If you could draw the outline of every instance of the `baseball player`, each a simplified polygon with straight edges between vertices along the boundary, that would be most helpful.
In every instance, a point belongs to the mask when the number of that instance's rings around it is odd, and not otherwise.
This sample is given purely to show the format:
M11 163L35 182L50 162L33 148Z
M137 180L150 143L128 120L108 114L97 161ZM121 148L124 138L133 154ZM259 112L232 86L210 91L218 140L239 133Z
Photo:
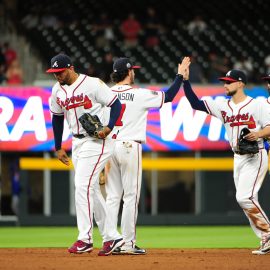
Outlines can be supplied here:
M261 78L263 79L263 80L267 82L267 88L270 96L270 74ZM270 99L269 101L270 98L268 96L268 103L270 103Z
M265 254L270 252L270 226L268 218L262 209L258 201L258 194L268 169L268 158L266 150L264 149L263 138L269 137L270 133L270 114L266 102L257 100L245 95L244 91L244 87L247 82L245 73L239 70L234 69L228 72L225 77L219 78L219 80L224 82L225 91L227 96L231 97L231 99L223 100L199 100L195 93L194 93L188 80L189 74L188 68L184 75L184 80L183 84L185 94L193 109L203 111L220 119L224 125L227 133L230 145L234 154L234 181L236 189L236 199L247 217L254 232L261 240L261 244L259 249L252 252L254 254ZM246 154L240 155L239 148L239 136L243 128L248 128L251 132L244 138L250 141L257 141L259 146L259 152L256 154Z
M59 54L51 59L51 68L47 70L47 73L53 73L58 82L53 86L52 91L50 107L52 114L52 121L56 152L58 159L66 165L70 164L69 159L64 149L61 148L63 129L64 115L68 123L71 132L73 136L72 141L72 160L75 170L75 202L77 218L77 224L79 232L78 239L68 250L71 253L80 253L91 252L93 249L93 240L92 236L93 224L93 210L95 213L95 218L101 232L103 239L103 248L99 253L100 256L109 255L116 248L120 246L124 243L122 237L115 238L114 232L104 230L105 219L106 215L106 206L105 201L101 193L98 180L99 174L104 167L112 152L115 143L109 138L104 139L112 130L119 115L121 108L121 104L117 97L104 82L99 79L76 73L72 64L71 60L67 55ZM89 113L92 115L97 115L105 127L99 132L99 139L88 136L78 120L83 113ZM105 116L104 111L106 106L111 108L109 121Z
M267 104L270 104L270 74L268 75L267 75L261 78L263 79L263 80L267 82L267 88L269 96L267 99ZM268 138L264 140L265 147L268 153L269 153L270 143L270 138Z
M108 230L117 230L117 221L120 203L123 194L123 207L121 225L121 230L125 243L122 247L115 250L112 254L133 254L138 255L147 253L144 249L139 248L136 244L136 225L138 210L138 206L140 195L142 171L142 145L146 140L146 132L147 116L149 108L161 108L164 102L171 102L176 95L181 85L184 71L190 64L190 60L187 56L178 67L178 72L173 83L166 92L160 91L152 91L148 89L138 88L133 88L135 74L134 70L140 68L140 66L134 66L128 58L120 58L115 61L113 67L113 72L111 75L112 81L116 83L111 89L118 97L122 104L122 109L113 131L110 136L116 140L115 148L107 170L106 193L107 193L106 202L108 213L108 219L113 221L108 225L113 227Z

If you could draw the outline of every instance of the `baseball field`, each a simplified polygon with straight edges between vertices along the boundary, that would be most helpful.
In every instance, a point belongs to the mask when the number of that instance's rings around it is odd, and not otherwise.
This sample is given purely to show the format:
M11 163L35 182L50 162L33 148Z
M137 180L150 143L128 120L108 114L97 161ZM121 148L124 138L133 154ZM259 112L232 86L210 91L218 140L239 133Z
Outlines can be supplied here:
M269 269L270 255L257 256L251 254L252 249L258 247L258 240L253 233L249 226L186 226L173 227L175 226L157 227L137 227L138 245L147 249L148 254L139 256L123 255L113 255L106 257L98 257L97 254L102 242L96 227L94 231L94 252L80 255L72 255L67 252L67 248L76 240L78 230L74 227L0 227L0 269L40 269L44 270L49 269L154 269L258 269Z

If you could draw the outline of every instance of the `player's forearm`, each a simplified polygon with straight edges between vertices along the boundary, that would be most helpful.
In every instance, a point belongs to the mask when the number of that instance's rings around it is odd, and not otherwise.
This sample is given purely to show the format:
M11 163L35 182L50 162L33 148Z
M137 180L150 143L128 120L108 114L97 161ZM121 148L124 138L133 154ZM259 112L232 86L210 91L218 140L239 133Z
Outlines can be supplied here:
M113 104L112 103L111 108L110 115L109 124L106 126L112 130L115 125L115 124L117 120L120 115L121 109L121 104L118 98L117 98Z
M208 113L207 109L203 101L199 99L192 89L190 84L189 81L185 80L183 83L184 89L185 94L193 109L203 111L207 113Z
M53 115L52 118L52 124L54 137L55 143L55 149L56 151L61 149L62 139L63 132L64 126L64 116L59 116Z
M264 128L263 129L258 131L258 138L266 138L270 137L270 126L268 126Z
M165 98L164 102L166 103L167 102L172 102L174 98L178 92L181 86L183 80L183 76L179 74L180 75L177 75L173 83L165 93Z

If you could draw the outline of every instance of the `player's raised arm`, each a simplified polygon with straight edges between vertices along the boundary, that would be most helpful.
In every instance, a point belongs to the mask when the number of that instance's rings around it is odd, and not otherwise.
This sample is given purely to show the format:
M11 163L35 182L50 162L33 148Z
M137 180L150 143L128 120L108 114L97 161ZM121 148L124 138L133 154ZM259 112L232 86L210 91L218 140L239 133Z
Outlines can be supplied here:
M182 64L178 64L178 70L177 75L173 83L165 93L165 97L164 102L172 102L174 98L178 92L181 86L183 80L183 76L186 69L189 67L190 63L190 58L188 57L184 57L184 58L181 63Z
M207 113L209 113L204 103L204 101L199 99L193 90L190 84L189 79L189 67L185 69L185 70L183 78L183 85L185 94L193 109L203 111Z

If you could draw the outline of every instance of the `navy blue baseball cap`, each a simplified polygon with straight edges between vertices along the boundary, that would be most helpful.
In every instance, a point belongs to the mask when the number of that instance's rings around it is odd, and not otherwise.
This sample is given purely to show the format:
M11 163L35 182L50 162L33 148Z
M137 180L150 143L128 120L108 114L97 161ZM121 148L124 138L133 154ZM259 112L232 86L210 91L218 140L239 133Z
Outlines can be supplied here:
M55 56L51 59L51 68L46 71L48 73L55 73L60 72L71 67L72 66L72 62L69 56L68 56L64 54L59 54Z
M245 84L247 83L247 79L246 75L243 71L235 69L233 69L226 73L225 77L223 77L219 78L220 81L235 82L239 81L244 83Z
M262 77L262 79L267 81L270 82L270 74L269 74L266 76Z
M120 72L125 71L131 69L137 69L141 68L141 66L133 65L129 58L127 58L121 57L123 58L119 58L114 62L113 67L113 72Z

